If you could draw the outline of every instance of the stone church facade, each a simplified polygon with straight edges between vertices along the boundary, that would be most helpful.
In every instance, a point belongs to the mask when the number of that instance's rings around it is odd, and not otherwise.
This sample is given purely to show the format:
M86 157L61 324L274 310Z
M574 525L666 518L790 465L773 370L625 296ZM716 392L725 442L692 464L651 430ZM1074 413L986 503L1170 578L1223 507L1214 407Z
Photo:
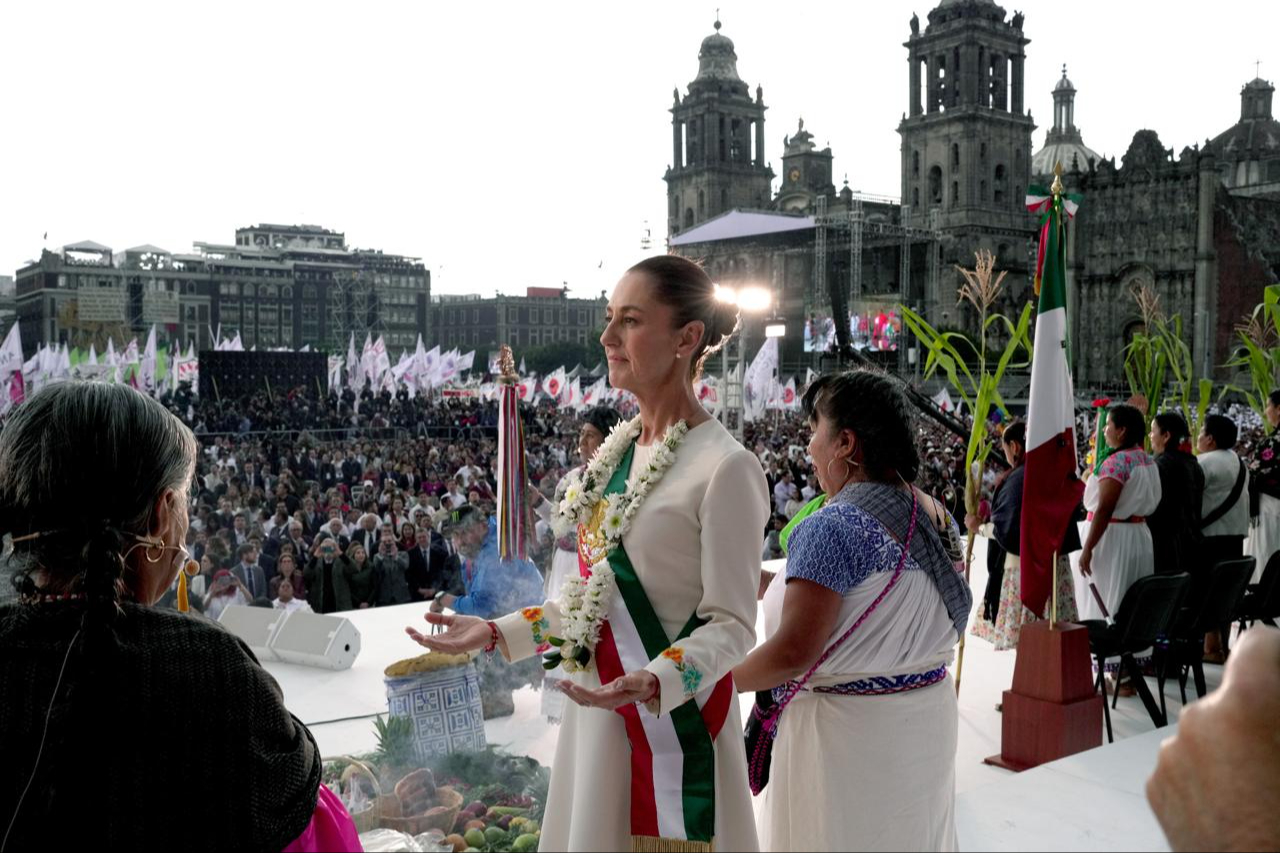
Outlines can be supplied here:
M832 291L844 305L906 302L943 328L966 328L973 320L956 306L957 264L971 266L976 249L996 253L998 269L1007 270L1005 310L1015 312L1029 297L1037 221L1024 208L1028 185L1049 183L1054 164L1062 161L1068 190L1085 196L1072 230L1070 277L1075 378L1081 388L1123 381L1122 347L1142 325L1131 288L1147 283L1159 294L1166 313L1181 313L1199 373L1225 378L1224 364L1235 349L1235 328L1259 300L1264 286L1280 281L1280 125L1271 116L1273 86L1259 79L1244 86L1239 124L1175 158L1151 130L1139 130L1121 161L1101 158L1085 144L1075 116L1076 91L1065 71L1053 90L1053 124L1040 151L1033 153L1034 121L1026 106L1024 15L1009 15L991 0L944 0L928 13L926 26L913 16L906 47L909 63L906 109L897 129L901 139L901 199L877 199L835 189L832 149L817 149L804 125L786 138L777 193L765 147L763 92L738 78L734 43L717 31L702 42L698 76L672 106L674 165L667 171L670 251L700 259L719 282L763 284L773 289L788 329L782 359L793 368L813 361L800 342L805 321L829 308Z

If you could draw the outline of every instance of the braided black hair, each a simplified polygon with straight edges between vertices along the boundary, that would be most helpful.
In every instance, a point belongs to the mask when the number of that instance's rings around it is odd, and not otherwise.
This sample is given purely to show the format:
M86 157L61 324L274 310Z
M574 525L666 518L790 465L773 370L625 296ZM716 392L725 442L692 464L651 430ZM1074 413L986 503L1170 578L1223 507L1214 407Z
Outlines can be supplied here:
M855 433L863 449L863 466L873 480L896 483L899 477L911 484L918 477L920 462L914 438L912 414L905 396L884 373L867 369L856 369L844 373L819 377L806 390L801 403L806 417L815 422L820 415L838 430L848 429Z
M197 448L192 432L158 402L128 386L71 382L46 387L17 408L0 434L0 533L13 536L12 585L22 595L83 593L90 611L109 617L116 612L123 592L124 554L137 543L136 537L148 535L156 502L167 489L184 490L192 475ZM70 498L94 493L104 516L68 521Z

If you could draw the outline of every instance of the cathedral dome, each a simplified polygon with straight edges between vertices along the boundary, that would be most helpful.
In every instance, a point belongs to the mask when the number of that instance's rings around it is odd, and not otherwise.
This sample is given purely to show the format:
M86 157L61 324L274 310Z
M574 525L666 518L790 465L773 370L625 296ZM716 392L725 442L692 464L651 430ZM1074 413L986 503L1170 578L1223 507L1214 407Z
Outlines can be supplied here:
M1053 174L1056 164L1060 162L1067 173L1077 169L1085 173L1090 169L1090 161L1096 163L1101 159L1097 153L1077 139L1047 143L1042 149L1034 154L1032 160L1032 174L1041 177Z
M1032 175L1039 177L1046 177L1052 174L1059 162L1067 172L1075 170L1086 171L1090 170L1090 161L1097 162L1101 157L1084 143L1081 132L1074 124L1074 102L1077 91L1067 76L1067 69L1064 63L1061 78L1055 86L1052 93L1054 101L1054 125L1048 132L1045 146L1032 157Z
M1259 78L1249 82L1241 89L1241 118L1235 125L1210 141L1205 149L1216 158L1224 183L1230 188L1239 188L1280 183L1280 124L1272 116L1272 98L1275 90L1272 84Z
M733 41L720 33L721 24L718 19L714 24L716 32L703 40L699 53L699 70L695 81L717 80L741 82L736 69L737 58Z

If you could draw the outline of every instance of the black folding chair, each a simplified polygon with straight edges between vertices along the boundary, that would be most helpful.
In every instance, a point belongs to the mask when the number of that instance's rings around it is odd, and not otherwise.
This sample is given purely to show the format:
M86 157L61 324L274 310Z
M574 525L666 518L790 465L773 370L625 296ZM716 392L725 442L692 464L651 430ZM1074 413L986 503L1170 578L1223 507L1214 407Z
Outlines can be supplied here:
M1184 573L1175 575L1154 575L1139 579L1127 591L1112 625L1098 619L1083 622L1089 632L1091 652L1096 658L1098 669L1097 689L1101 690L1104 701L1104 713L1109 743L1114 741L1110 710L1105 683L1105 663L1108 658L1120 658L1122 668L1128 672L1152 720L1159 729L1167 724L1167 716L1154 700L1135 658L1136 654L1154 646L1157 638L1167 632L1190 584L1190 575Z
M1202 593L1180 610L1168 638L1167 647L1158 668L1161 694L1171 666L1176 667L1183 703L1187 703L1186 686L1189 671L1194 678L1198 697L1203 698L1207 692L1203 663L1203 647L1205 635L1210 632L1222 630L1223 625L1230 626L1235 619L1241 602L1256 565L1254 557L1244 557L1220 562L1214 567Z
M1260 621L1275 628L1280 615L1280 550L1271 555L1259 584L1248 586L1238 611L1239 628L1242 632L1256 622Z

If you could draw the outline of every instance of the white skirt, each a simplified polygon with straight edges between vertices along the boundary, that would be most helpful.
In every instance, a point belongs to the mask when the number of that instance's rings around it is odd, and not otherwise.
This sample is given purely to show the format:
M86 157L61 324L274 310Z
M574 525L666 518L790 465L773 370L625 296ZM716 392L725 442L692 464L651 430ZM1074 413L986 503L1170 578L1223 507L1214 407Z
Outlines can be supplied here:
M1280 499L1265 494L1260 497L1260 514L1257 524L1250 527L1250 532L1245 544L1244 553L1256 558L1256 567L1251 583L1260 583L1263 573L1270 558L1276 551L1280 551Z
M1089 582L1094 583L1110 614L1114 618L1127 591L1137 579L1154 574L1153 544L1149 528L1143 523L1111 523L1094 549L1092 563L1092 577L1083 577L1078 570L1079 551L1071 556L1076 585L1076 603L1081 620L1101 620L1105 618L1089 588ZM1079 522L1080 539L1085 542L1091 522Z
M802 693L784 710L773 752L770 780L759 821L761 849L771 851L901 850L906 851L951 851L957 849L955 822L955 768L958 733L958 712L954 681L949 677L930 687L888 696L845 696Z

